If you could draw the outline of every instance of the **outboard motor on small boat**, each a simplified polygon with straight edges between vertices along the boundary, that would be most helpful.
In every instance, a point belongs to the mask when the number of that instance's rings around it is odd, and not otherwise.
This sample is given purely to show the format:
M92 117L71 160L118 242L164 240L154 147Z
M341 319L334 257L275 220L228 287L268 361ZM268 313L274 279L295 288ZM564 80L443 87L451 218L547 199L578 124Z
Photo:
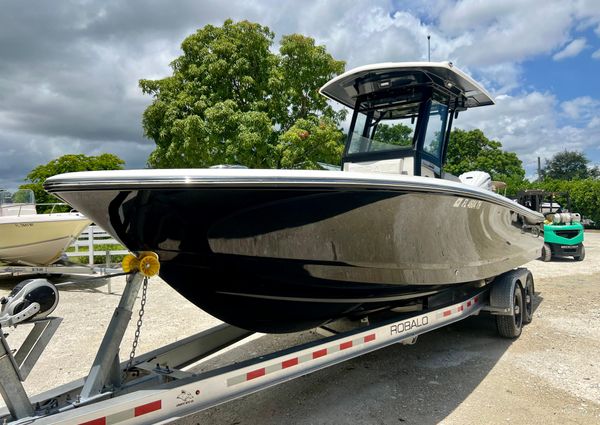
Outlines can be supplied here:
M493 187L491 177L487 172L479 171L471 171L462 174L458 177L461 183L485 189L492 191Z
M59 298L57 288L50 282L45 279L28 279L15 286L8 296L0 298L0 326L13 326L19 323L29 320L43 318L49 315L56 307Z

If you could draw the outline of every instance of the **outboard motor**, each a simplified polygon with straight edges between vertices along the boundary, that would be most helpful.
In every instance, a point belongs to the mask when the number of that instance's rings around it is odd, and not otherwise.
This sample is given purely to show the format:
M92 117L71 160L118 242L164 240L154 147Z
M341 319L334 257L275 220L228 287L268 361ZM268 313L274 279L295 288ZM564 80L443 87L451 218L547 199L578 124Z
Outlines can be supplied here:
M56 307L59 298L57 288L50 282L45 279L28 279L15 286L8 296L0 298L0 326L12 326L29 320L43 318L49 315Z
M471 171L462 174L458 177L461 183L468 185L474 186L492 191L493 187L491 177L487 172L479 171Z

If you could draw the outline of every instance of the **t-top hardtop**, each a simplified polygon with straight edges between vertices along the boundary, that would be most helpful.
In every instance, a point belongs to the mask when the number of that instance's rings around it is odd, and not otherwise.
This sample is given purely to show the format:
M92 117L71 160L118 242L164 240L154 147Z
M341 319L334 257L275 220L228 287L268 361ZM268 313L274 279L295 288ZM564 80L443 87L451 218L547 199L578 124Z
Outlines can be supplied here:
M449 62L408 62L404 63L382 63L355 68L333 79L320 89L322 94L352 109L353 114L342 162L344 170L395 173L419 176L442 177L442 169L453 119L457 117L459 112L469 108L495 104L484 88Z

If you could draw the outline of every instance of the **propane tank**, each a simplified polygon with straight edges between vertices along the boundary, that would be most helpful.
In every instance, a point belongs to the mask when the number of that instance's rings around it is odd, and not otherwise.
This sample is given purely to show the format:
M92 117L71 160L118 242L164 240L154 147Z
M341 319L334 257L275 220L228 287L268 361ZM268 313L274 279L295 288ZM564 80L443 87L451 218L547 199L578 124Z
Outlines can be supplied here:
M581 221L581 217L579 213L555 213L551 215L551 220L553 224L563 224L580 223Z

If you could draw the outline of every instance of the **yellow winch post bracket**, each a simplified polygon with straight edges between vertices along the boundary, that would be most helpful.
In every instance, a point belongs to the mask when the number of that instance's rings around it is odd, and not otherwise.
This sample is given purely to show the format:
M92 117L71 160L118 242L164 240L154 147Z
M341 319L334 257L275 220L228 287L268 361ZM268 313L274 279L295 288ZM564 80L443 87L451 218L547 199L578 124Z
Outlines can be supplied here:
M139 253L137 256L133 254L127 254L122 261L122 268L125 273L139 272L146 277L151 277L157 275L160 269L160 264L158 255L156 253L144 251Z

